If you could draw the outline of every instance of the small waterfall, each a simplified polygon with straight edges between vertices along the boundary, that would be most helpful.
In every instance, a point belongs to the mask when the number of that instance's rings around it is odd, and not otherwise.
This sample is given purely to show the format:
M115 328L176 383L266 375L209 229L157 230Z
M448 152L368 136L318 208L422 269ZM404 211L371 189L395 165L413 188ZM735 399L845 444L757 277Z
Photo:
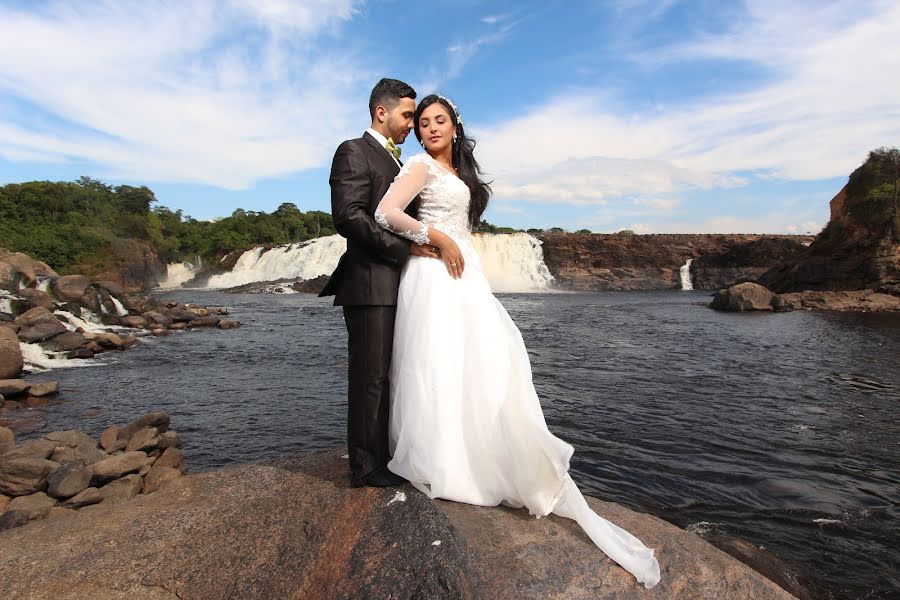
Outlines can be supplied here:
M493 292L531 292L548 290L553 278L543 260L541 242L533 236L523 233L512 234L480 234L473 236L475 248L481 256L484 271Z
M50 287L52 282L50 278L38 278L37 281L36 289L45 293L51 294Z
M268 250L260 247L245 251L238 260L231 272L211 277L207 287L217 289L228 288L261 281L275 281L281 279L298 279L310 280L322 275L330 275L336 267L341 256L346 249L346 240L341 236L336 234L296 244L275 247Z
M116 309L118 316L123 317L129 314L127 310L118 299L114 296L110 295L112 301Z
M680 271L681 287L682 290L693 290L692 280L691 275L690 269L693 259L687 259L686 263L680 267Z
M189 262L171 263L167 264L167 275L165 280L159 284L159 289L175 289L180 288L182 284L191 280L202 267L202 261L199 261L197 266Z
M85 331L96 333L108 331L117 327L103 325L97 317L91 311L83 310L81 315L85 315L85 319L80 318L66 311L58 310L53 313L67 320L63 323L71 332L81 328Z
M5 313L12 314L12 299L5 297L0 298L0 312Z
M65 353L57 352L50 352L41 347L40 345L20 342L20 347L26 367L33 371L57 368L65 368L91 366L99 364L98 362L92 360L78 359L72 359L60 358Z

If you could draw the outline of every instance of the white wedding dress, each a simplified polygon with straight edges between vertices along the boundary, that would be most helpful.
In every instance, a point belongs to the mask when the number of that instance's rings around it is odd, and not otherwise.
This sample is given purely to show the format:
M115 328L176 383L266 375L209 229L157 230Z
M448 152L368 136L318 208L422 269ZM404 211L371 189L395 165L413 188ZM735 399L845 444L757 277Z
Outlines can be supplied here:
M650 589L660 580L659 563L639 539L594 513L567 472L573 448L549 432L532 381L530 363L522 337L500 302L493 296L474 247L468 222L469 189L461 180L423 152L406 162L374 214L380 226L423 244L431 227L454 238L465 258L463 277L453 280L442 260L411 256L404 267L400 281L390 378L391 396L390 441L393 458L387 466L430 497L486 506L502 504L526 508L538 518L553 513L576 520L598 547ZM418 221L402 211L418 194Z

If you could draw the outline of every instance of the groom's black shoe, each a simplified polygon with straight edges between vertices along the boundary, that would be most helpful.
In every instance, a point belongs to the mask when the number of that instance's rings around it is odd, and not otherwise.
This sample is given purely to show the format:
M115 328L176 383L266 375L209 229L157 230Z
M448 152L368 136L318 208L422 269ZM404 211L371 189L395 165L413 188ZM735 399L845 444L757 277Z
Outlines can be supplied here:
M359 479L353 479L351 482L351 487L360 487L364 486L375 487L389 487L402 485L408 481L406 479L390 471L386 465L380 468Z

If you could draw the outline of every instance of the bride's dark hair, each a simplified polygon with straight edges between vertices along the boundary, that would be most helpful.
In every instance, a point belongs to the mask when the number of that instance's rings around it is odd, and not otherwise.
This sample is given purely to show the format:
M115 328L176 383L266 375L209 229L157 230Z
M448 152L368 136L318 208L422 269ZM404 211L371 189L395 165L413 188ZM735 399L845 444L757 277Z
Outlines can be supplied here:
M451 102L442 96L435 94L431 94L422 99L416 109L414 117L414 132L421 145L422 140L419 128L419 123L422 112L429 106L437 102L441 104L447 111L456 129L456 139L452 144L451 158L453 167L457 170L460 178L469 188L471 197L468 216L470 225L474 226L478 224L487 206L491 191L489 184L481 179L482 171L474 156L475 140L467 136L457 110Z

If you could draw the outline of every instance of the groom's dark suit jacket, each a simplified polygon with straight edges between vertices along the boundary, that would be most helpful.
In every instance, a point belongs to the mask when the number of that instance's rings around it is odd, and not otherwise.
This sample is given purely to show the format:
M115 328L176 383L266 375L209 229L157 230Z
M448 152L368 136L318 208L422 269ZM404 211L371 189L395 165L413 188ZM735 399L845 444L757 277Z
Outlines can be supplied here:
M401 268L409 256L409 241L382 228L374 220L375 209L399 171L398 166L385 148L367 132L360 138L345 141L338 148L334 157L330 176L332 215L337 231L347 239L347 250L319 296L335 295L334 306L383 305L396 306ZM414 211L415 203L411 203L408 212Z

